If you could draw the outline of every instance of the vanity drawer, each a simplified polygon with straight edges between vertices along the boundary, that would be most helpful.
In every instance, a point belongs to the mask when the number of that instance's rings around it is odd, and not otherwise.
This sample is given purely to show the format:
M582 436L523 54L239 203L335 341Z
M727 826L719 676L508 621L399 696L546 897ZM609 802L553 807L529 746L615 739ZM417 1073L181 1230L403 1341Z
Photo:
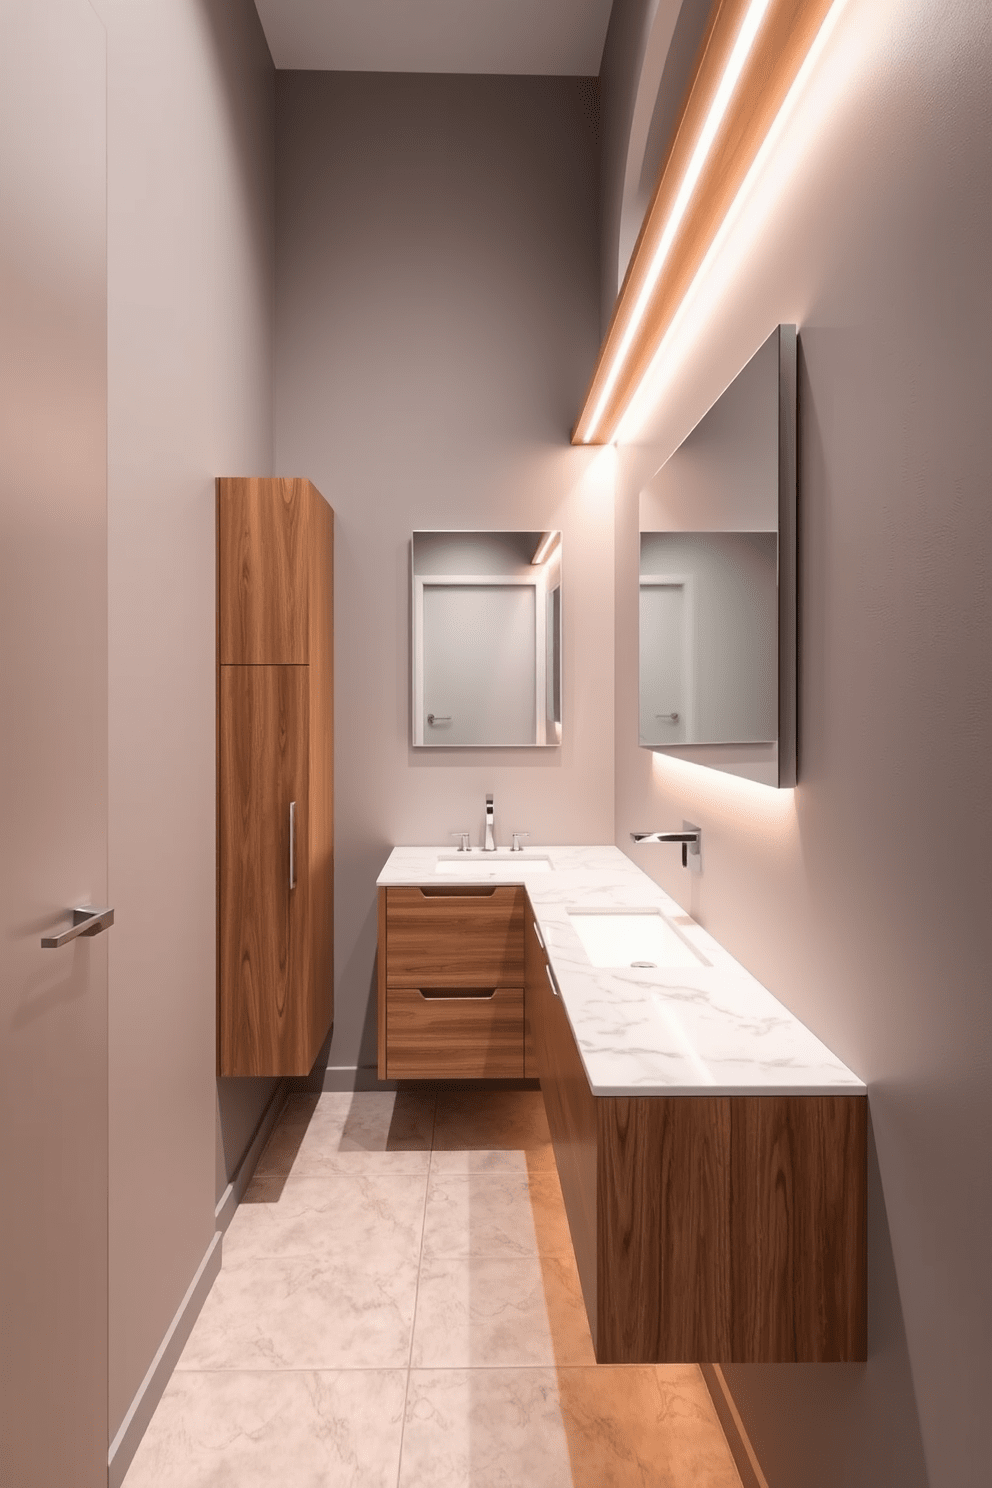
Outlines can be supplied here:
M523 1071L523 988L418 988L389 986L386 993L387 1053L386 1079L521 1078Z
M518 887L434 886L391 888L386 891L385 959L387 984L392 987L469 988L522 987L524 979L524 953L523 938L525 891Z

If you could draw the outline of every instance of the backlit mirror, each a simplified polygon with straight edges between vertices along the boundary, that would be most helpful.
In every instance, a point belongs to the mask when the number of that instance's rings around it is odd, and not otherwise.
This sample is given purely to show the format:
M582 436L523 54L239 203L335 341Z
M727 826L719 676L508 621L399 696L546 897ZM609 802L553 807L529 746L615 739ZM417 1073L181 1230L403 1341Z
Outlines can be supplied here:
M414 746L438 748L558 746L561 742L561 532L418 532L412 538L412 738Z
M639 741L642 746L772 785L789 786L796 782L796 334L793 326L779 326L641 493L639 575Z

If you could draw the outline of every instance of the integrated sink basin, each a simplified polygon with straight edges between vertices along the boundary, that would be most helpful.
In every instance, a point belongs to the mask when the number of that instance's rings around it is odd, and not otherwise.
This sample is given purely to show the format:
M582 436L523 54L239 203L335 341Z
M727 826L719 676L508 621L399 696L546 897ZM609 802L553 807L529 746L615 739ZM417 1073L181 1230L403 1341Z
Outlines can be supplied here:
M478 849L466 854L439 855L435 865L435 873L475 880L486 876L508 878L525 869L529 872L553 872L553 864L547 856L509 851L484 852Z
M665 916L656 910L634 911L570 911L569 918L592 965L597 968L638 968L668 970L684 968L697 969L710 964L701 954L697 953Z

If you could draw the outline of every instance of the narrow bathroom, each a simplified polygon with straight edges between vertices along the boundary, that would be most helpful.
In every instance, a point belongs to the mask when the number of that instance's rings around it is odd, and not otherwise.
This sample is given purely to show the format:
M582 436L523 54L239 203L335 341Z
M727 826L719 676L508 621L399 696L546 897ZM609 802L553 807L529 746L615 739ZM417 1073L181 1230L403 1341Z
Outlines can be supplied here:
M382 1488L979 1488L992 1310L988 1274L989 634L988 410L992 402L990 23L975 0L59 0L0 5L0 769L1 1154L10 1200L0 1232L2 1475L15 1488L198 1488L275 1483Z

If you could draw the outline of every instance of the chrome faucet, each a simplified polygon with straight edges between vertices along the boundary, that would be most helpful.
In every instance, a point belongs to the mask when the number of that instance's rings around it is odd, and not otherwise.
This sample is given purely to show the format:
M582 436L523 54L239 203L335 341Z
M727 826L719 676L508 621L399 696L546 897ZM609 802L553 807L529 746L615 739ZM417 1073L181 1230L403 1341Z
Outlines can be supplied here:
M486 799L486 817L484 851L491 852L496 850L494 835L494 801L492 793L488 793Z
M684 821L682 832L630 832L631 839L636 843L680 843L682 850L682 867L691 867L694 872L701 872L701 830L692 824Z

